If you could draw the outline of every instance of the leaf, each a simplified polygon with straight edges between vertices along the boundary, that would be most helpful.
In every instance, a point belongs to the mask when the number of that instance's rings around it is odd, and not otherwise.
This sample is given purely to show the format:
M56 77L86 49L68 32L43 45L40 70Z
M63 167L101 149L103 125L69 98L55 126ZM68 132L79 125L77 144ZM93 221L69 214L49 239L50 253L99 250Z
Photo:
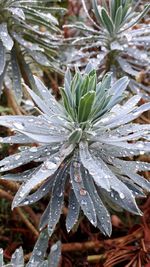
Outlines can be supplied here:
M127 27L126 27L118 33L122 33L120 32L125 31L127 30L139 22L146 14L149 10L150 8L150 4L146 5L146 6L142 12L139 12L141 13L137 16L136 17L136 18L130 21L127 25Z
M70 175L72 186L73 189L77 199L85 215L94 226L96 226L97 223L96 214L93 202L88 192L84 187L84 185L82 179L81 168L80 170L81 166L80 160L79 162L76 156L75 156L70 166Z
M128 61L120 57L118 57L117 60L121 68L124 72L129 74L135 77L137 76L139 72L134 69L133 69L132 65L127 62Z
M54 97L50 92L45 86L42 82L38 77L34 76L35 83L37 87L38 92L41 96L47 105L49 109L50 109L52 113L57 114L61 111L61 107L58 103Z
M21 247L15 251L12 256L11 261L12 265L15 266L24 267L24 257L22 248Z
M14 44L13 40L9 34L8 32L7 25L6 23L1 23L0 26L0 38L5 48L10 51L12 48Z
M90 61L86 66L84 72L86 74L88 74L94 70L94 66Z
M45 146L41 146L37 147L29 147L25 149L25 150L10 156L6 157L2 160L0 162L0 166L4 166L0 169L0 171L6 171L10 170L14 168L16 168L22 165L39 158L43 155L47 156L47 159L53 154L57 152L57 148L56 151L54 148L54 150L49 147L48 148Z
M0 96L1 96L3 84L4 79L7 69L8 64L5 65L2 75L1 73L0 76ZM5 110L6 111L7 111L6 107ZM2 110L4 110L4 106L3 109ZM0 59L1 61L1 56ZM1 112L1 108L0 111Z
M4 249L0 248L0 267L3 267L4 264L3 259L3 250Z
M114 22L115 26L115 30L118 30L122 21L122 17L123 9L121 5L117 10L115 17L115 24Z
M45 102L35 93L26 85L25 84L26 89L31 96L34 101L43 112L50 116L50 115L54 115L55 114L53 110L54 109L50 109L48 104L48 107ZM39 81L38 82L37 77L35 80L36 86ZM40 87L38 86L37 86L38 88ZM44 87L43 90L45 90ZM43 92L44 94L44 91Z
M93 10L94 8L94 13L98 22L99 22L100 25L102 22L101 18L98 7L97 0L92 0Z
M13 78L12 76L13 82L13 89L16 97L18 101L21 101L22 96L22 92L21 77L20 69L18 64L16 52L15 47L14 47L11 52L11 62L12 72Z
M5 66L6 61L5 48L3 45L2 41L0 39L0 85L1 85L4 77L4 73L6 72L4 72ZM1 90L1 86L0 87Z
M19 172L15 174L9 173L1 176L1 179L4 179L14 181L22 182L28 180L33 172L35 171L35 168L32 168L32 169L25 171L21 173Z
M95 97L95 92L91 91L89 91L89 92L85 94L85 95L81 97L79 105L78 114L78 118L79 122L82 122L87 121L89 116L91 112L92 107Z
M55 177L55 180L54 180L52 189L51 194L50 207L49 205L50 210L48 220L48 230L49 236L51 236L55 228L55 227L59 220L61 215L64 199L64 194L65 184L67 177L67 172L68 164L67 164L62 168L60 168L60 169Z
M2 140L0 137L0 143L5 143L9 144L7 143L12 144L10 143L17 144L23 144L32 143L33 141L33 140L27 137L23 134L18 134L11 136L2 138Z
M40 231L45 228L45 227L48 223L48 221L50 210L50 201L49 203L45 210L44 211L44 212L41 217L40 219L39 228Z
M67 70L65 73L64 84L65 82L65 89L68 85L70 88L71 84L72 76L70 71L68 67Z
M51 248L51 249L48 261L49 263L48 267L58 267L59 261L60 263L61 253L61 243L59 240L58 242L54 244Z
M18 8L12 7L10 7L6 9L12 13L12 15L14 15L23 20L25 20L25 14L22 9L17 7Z
M54 176L53 176L49 178L45 181L42 184L36 191L28 196L21 202L20 202L19 206L28 205L32 204L38 201L49 193L51 193L53 184L54 182ZM31 178L31 175L30 176Z
M69 202L68 211L66 219L66 227L68 232L72 231L71 230L77 222L78 220L79 215L80 211L80 206L73 190L72 188L70 191L69 198Z
M82 132L81 128L74 130L69 137L68 140L70 143L74 143L75 144L79 142L82 136Z
M112 21L106 10L102 7L100 11L101 17L103 24L107 30L110 34L111 35L113 35L114 30L114 26Z
M43 230L38 239L35 245L32 253L28 263L26 266L27 267L32 267L34 262L35 263L38 264L43 262L46 251L48 244L48 240L49 238L48 233L46 228L45 230Z
M83 181L85 188L89 193L92 200L93 201L96 212L98 223L97 225L102 232L102 233L106 234L110 236L111 234L112 228L111 224L111 220L110 216L101 199L98 194L95 186L93 180L93 179L82 167L82 174L83 172L82 178L83 176Z
M28 52L33 59L40 65L47 67L50 67L50 62L48 58L44 53L37 51L32 51L28 50Z
M59 153L56 153L53 155L40 166L39 170L35 171L35 172L32 176L26 183L21 186L16 195L13 201L12 206L13 208L19 205L26 197L31 191L33 189L39 184L42 182L46 181L45 180L56 172L58 168L61 163L60 160Z
M113 21L114 21L116 12L116 9L115 4L116 0L109 0L110 13L112 20Z
M109 177L107 177L107 176L98 160L91 156L90 152L89 152L87 143L81 142L79 143L80 151L80 155L81 161L83 165L85 168L93 178L96 184L101 187L107 190L110 190L110 184Z

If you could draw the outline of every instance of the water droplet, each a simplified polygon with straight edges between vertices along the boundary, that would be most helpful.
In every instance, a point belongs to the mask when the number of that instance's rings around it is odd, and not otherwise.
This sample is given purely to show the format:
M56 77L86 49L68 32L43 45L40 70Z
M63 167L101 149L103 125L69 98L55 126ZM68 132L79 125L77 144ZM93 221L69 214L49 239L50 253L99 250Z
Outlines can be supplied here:
M44 163L44 165L47 169L51 170L49 169L55 169L57 165L54 163L50 161L48 161Z
M29 151L35 153L33 152L37 152L37 147L31 147L29 150Z
M78 175L77 174L74 178L75 182L80 183L82 181L80 176Z
M37 251L36 253L39 257L40 255L41 257L42 253L41 251Z
M81 196L85 196L87 193L87 191L85 189L81 188L80 190L80 194Z
M21 155L16 155L15 158L17 160L21 158Z
M18 129L21 130L25 129L24 128L24 127L22 123L21 123L16 122L12 124Z
M51 248L52 253L53 252L57 250L58 249L58 245L56 244L54 244Z
M124 199L125 197L126 196L122 193L119 194L119 195L121 199Z
M85 200L81 200L81 205L87 205L87 201Z

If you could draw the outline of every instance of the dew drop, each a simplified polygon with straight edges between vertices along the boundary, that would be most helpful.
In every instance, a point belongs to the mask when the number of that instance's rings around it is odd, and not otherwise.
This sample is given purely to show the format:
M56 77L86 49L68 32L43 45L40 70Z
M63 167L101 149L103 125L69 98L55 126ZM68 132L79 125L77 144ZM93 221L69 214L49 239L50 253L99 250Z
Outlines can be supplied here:
M15 158L17 160L21 158L21 155L16 155Z
M87 191L85 189L81 188L80 190L80 194L81 196L85 196L87 193Z
M24 127L22 123L21 123L16 122L12 124L18 129L21 130L25 129L24 128Z
M119 195L121 199L124 199L125 197L126 196L122 193L119 194Z
M55 169L57 165L54 163L50 161L48 161L44 163L44 165L47 169L51 170L49 169Z
M31 147L29 150L29 151L35 153L33 152L37 152L37 147Z
M56 244L54 244L51 248L51 252L53 252L57 250L58 249L58 245Z
M41 257L42 253L41 251L37 251L36 253L39 257L40 255Z

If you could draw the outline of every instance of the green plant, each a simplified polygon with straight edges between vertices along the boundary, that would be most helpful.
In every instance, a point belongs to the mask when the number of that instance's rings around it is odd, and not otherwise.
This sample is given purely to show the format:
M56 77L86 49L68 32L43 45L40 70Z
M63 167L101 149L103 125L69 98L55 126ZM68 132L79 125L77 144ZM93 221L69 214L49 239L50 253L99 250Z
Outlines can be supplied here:
M31 78L31 72L29 64L36 63L40 68L45 67L49 67L56 70L60 71L59 67L58 52L58 45L61 41L60 32L57 19L50 13L63 12L64 10L63 8L53 7L47 7L43 5L43 1L38 0L34 1L25 0L27 1L17 0L16 1L10 0L0 0L0 94L1 92L3 83L5 76L7 85L10 78L13 83L13 88L16 96L18 100L21 100L22 94L22 90L21 79L22 77L29 80L31 87L33 81ZM45 30L43 33L40 27L45 26ZM54 0L47 1L48 2L53 3L58 2ZM9 80L6 74L7 69L8 70L7 74L9 74ZM11 68L11 74L9 73Z
M115 79L122 77L123 75L127 75L130 79L129 87L133 93L139 93L140 88L147 96L150 91L150 87L144 85L138 81L138 76L141 71L149 69L149 59L150 37L149 39L150 29L149 24L140 23L141 20L146 14L150 8L150 4L147 4L142 12L137 12L133 9L136 7L132 0L123 1L125 0L111 0L107 2L103 0L101 5L98 5L97 0L92 0L93 12L96 19L96 23L92 18L88 12L86 5L84 0L82 0L83 6L89 20L92 25L90 26L83 22L78 22L74 25L67 25L67 27L76 27L76 29L80 30L82 34L80 37L76 36L73 42L74 46L80 47L73 52L70 60L70 56L68 62L72 67L72 64L76 64L77 66L86 64L86 62L90 60L101 72L101 77L108 71L112 71Z
M5 265L3 259L3 251L4 250L0 249L0 266L3 267L49 267L57 267L59 263L61 254L61 245L60 241L59 241L51 247L51 250L47 260L44 260L45 255L48 244L48 235L47 230L44 230L40 235L36 243L30 258L27 264L24 263L24 257L22 248L17 249L12 256L11 261L10 263Z
M4 179L15 180L23 182L13 201L12 207L34 203L49 193L51 194L51 199L41 219L40 226L42 230L48 223L48 231L51 236L60 217L64 201L64 191L70 180L69 209L66 220L66 226L68 231L70 231L79 218L80 208L93 225L98 227L105 234L111 235L111 224L110 217L107 207L110 207L116 210L118 206L136 214L142 214L135 203L135 197L144 197L143 189L150 190L150 184L148 180L144 179L138 172L150 169L150 164L146 162L136 161L131 160L130 157L136 156L150 151L150 125L144 124L132 123L138 116L150 108L150 102L137 107L140 96L134 96L126 102L120 104L129 81L127 77L123 77L113 84L111 82L112 73L107 73L104 77L101 82L97 83L97 77L95 71L89 63L83 75L77 70L75 76L72 78L70 71L66 71L64 88L61 88L62 101L59 104L36 76L35 81L37 88L37 95L27 87L29 93L42 112L39 116L0 116L0 125L6 126L14 130L15 135L9 137L1 138L0 142L7 143L11 143L30 144L24 150L14 155L7 157L0 161L1 172L5 172L13 169L32 161L39 163L38 167L33 168L17 174L6 174L2 176ZM29 146L36 142L37 146Z

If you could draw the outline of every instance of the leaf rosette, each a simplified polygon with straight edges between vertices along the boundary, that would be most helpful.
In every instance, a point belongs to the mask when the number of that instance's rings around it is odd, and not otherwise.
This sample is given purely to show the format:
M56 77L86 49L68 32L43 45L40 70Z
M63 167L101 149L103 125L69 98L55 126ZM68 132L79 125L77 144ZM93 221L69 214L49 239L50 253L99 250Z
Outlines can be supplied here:
M84 66L88 61L92 62L102 75L108 71L112 71L116 79L126 75L130 78L129 88L134 94L139 93L142 89L143 95L147 98L149 94L150 90L149 86L145 86L140 80L139 77L140 73L147 72L149 68L149 64L150 60L149 56L150 44L150 25L146 22L141 24L141 18L142 20L150 9L150 4L145 5L144 9L140 12L136 12L137 5L131 0L123 1L125 0L115 0L105 1L101 1L101 5L97 4L97 0L92 0L92 13L94 14L95 20L93 20L89 13L84 0L81 0L86 14L90 22L90 26L83 21L79 21L72 25L66 25L70 28L76 28L78 32L72 42L74 48L71 55L70 51L69 53L67 61L72 67L75 65L80 66Z
M144 124L141 125L133 121L150 108L150 103L137 106L141 96L137 95L122 103L129 80L124 77L113 83L111 78L112 74L108 73L104 76L101 82L97 82L97 75L91 64L88 64L83 75L78 69L73 78L69 70L65 74L64 86L61 90L62 99L59 104L39 79L35 76L35 81L37 88L36 93L31 90L27 87L29 93L37 105L41 112L39 116L0 116L0 125L8 127L14 130L15 134L9 137L1 138L1 142L6 143L28 145L23 150L0 161L1 172L7 172L22 165L33 161L39 164L38 166L17 174L8 173L2 176L3 179L14 180L22 183L13 201L13 208L18 206L31 204L39 200L46 195L50 193L50 201L41 219L40 226L41 229L48 225L48 231L51 236L60 217L64 203L64 196L65 188L70 186L69 196L68 213L66 219L66 227L69 232L78 220L81 210L93 225L98 227L105 234L111 235L111 223L109 209L120 210L124 209L136 214L142 215L135 201L135 197L144 197L145 190L150 191L150 183L139 172L150 169L150 164L146 162L132 160L131 157L150 152L150 125ZM38 145L31 146L33 143Z
M0 92L1 94L4 78L8 75L13 84L13 89L18 100L21 100L22 92L21 80L22 76L27 78L32 86L31 69L33 68L32 63L41 68L47 67L60 72L58 54L58 46L61 42L61 32L59 29L59 23L55 16L56 13L64 12L65 9L53 6L47 7L46 3L50 2L52 5L58 1L42 1L38 0L34 1L26 0L27 1L19 0L14 1L12 0L0 0ZM44 27L45 31L42 31L42 27ZM7 78L7 84L8 82L8 76Z

